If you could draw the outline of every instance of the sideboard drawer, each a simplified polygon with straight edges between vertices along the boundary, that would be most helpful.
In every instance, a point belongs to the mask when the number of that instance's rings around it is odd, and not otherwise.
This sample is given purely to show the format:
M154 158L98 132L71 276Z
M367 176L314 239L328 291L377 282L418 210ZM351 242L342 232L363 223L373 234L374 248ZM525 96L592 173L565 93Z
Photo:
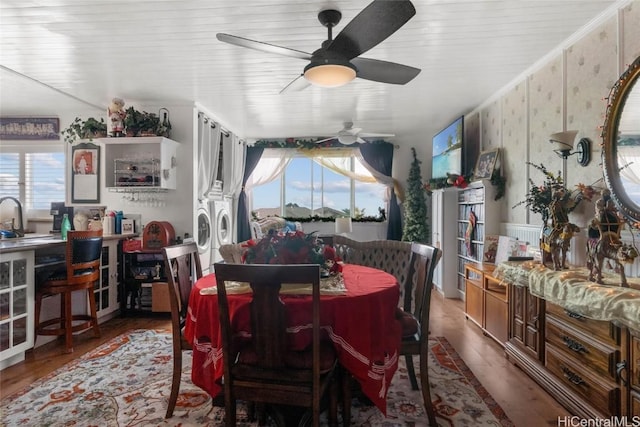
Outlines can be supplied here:
M561 351L574 361L592 370L596 374L615 381L616 379L616 365L619 361L620 353L618 349L600 343L572 328L561 323L552 316L547 316L546 320L545 337L548 342Z
M630 384L631 388L637 392L640 397L640 337L635 335L630 335ZM635 403L636 405L640 404L637 400ZM640 411L636 414L640 416Z
M583 367L573 362L550 344L545 346L545 366L551 372L566 386L582 397L605 416L615 416L620 415L620 388L614 383L599 379Z
M635 417L640 417L640 393L631 392L630 397L630 407L631 409L630 416Z
M546 308L546 312L555 316L562 322L566 322L574 326L583 332L588 335L592 335L600 339L604 342L613 345L619 345L620 341L620 330L610 322L590 319L547 301Z

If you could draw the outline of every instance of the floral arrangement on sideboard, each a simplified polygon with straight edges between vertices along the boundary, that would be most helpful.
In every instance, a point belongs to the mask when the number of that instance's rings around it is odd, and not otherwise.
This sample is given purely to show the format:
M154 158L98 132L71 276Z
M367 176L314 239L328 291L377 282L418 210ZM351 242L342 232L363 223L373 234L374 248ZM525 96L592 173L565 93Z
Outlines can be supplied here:
M529 181L530 185L524 199L512 207L513 208L523 205L530 209L534 213L540 214L543 224L547 223L551 216L551 205L555 190L566 185L560 173L556 174L552 173L542 164L537 164L528 162L526 163L539 171L544 175L544 180L542 184L536 184L530 177ZM565 191L562 202L567 212L570 213L576 209L583 200L591 201L598 191L594 186L596 184L586 185L579 182L572 191Z

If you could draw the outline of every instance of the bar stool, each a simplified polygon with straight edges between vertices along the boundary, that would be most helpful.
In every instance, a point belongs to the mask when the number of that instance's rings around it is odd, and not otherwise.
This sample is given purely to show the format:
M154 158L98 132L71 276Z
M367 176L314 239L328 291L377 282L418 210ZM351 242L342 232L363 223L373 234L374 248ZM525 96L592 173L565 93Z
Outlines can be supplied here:
M72 333L92 328L96 337L100 336L94 292L94 284L100 279L100 267L102 248L102 230L93 230L91 231L69 231L66 246L66 267L52 273L46 281L40 285L36 292L35 311L35 338L39 335L48 335L65 336L65 353L73 352L73 342ZM59 294L61 298L60 317L40 322L42 298ZM90 309L90 314L72 314L72 294L76 291L86 291ZM57 324L59 327L50 327Z

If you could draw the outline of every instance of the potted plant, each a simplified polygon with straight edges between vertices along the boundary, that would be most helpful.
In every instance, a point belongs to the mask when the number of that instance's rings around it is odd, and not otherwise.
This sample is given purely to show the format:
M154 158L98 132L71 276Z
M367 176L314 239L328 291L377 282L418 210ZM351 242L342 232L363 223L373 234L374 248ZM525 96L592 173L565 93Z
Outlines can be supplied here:
M65 142L72 143L79 139L86 139L91 140L94 138L101 138L107 136L107 125L104 118L96 119L91 117L84 121L77 116L72 123L65 129L60 132L64 137Z
M159 116L154 113L145 112L144 110L141 114L140 127L140 136L156 136L159 134L160 120Z
M124 121L125 129L126 136L131 137L139 136L139 133L142 126L142 113L132 106L125 110L125 114L126 113Z

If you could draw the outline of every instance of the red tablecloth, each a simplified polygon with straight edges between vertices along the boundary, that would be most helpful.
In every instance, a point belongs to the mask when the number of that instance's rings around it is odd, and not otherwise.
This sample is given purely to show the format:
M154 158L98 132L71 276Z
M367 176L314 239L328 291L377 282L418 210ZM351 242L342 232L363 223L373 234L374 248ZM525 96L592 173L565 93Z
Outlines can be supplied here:
M399 297L399 288L396 280L392 275L377 269L353 265L344 265L343 274L347 294L342 296L321 296L321 324L333 342L341 364L361 383L362 390L381 411L386 414L386 395L398 363L398 353L401 340L401 326L394 316ZM220 383L223 373L221 342L219 331L217 295L200 295L201 289L215 285L215 276L211 274L199 279L191 294L185 332L186 336L193 346L192 382L215 397L222 389ZM310 341L310 296L281 295L287 305L289 326L288 330L292 346L296 348L305 348ZM229 303L234 325L242 333L250 334L249 304L251 296L247 294L229 295Z

